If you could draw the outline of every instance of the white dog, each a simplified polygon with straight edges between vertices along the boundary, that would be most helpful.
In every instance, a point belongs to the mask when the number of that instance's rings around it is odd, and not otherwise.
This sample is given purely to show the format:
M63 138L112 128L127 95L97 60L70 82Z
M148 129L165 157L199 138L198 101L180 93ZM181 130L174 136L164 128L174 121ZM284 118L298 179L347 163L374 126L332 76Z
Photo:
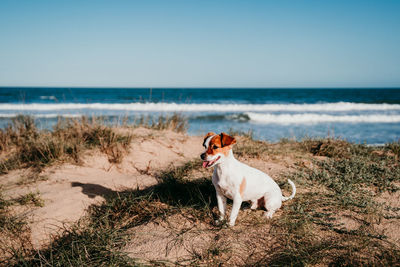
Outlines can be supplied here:
M296 192L296 188L293 182L289 178L288 181L292 188L292 194L288 197L283 197L281 190L277 184L273 179L263 172L238 161L233 155L232 148L236 141L234 138L224 133L218 135L214 133L208 133L204 139L203 145L206 150L201 156L203 163L203 167L209 168L215 166L212 179L212 182L215 188L220 216L216 223L224 220L226 208L226 199L229 198L233 200L233 204L229 222L229 226L234 226L242 201L251 201L251 209L264 206L267 211L264 216L271 218L277 209L281 207L282 202L293 198Z

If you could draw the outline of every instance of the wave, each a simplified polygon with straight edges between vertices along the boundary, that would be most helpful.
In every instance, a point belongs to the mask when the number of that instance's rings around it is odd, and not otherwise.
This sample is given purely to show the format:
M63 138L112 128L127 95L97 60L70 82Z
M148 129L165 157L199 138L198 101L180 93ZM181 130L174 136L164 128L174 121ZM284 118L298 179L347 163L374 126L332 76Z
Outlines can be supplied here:
M188 118L193 120L208 121L222 121L224 120L229 121L248 122L250 121L265 124L280 124L284 125L291 124L302 124L325 123L339 122L340 123L400 123L400 115L384 115L380 114L358 115L335 115L311 113L279 114L246 112L244 113L215 115L195 116L193 117L189 116ZM29 116L40 119L52 119L61 117L64 118L81 118L85 114L64 114L49 113L45 114L29 114ZM21 113L0 113L0 119L11 119L21 115ZM123 116L121 115L105 115L106 117L113 116Z
M369 111L400 110L400 104L389 104L385 103L381 104L353 103L347 102L339 102L335 103L305 104L189 104L167 103L90 103L73 103L45 104L41 103L23 104L0 104L0 111L45 111L68 110L112 110L135 111L186 112L206 111L223 112L266 112L281 111L304 112L331 111L331 112L340 111Z
M66 118L80 118L84 115L80 114L32 114L28 115L31 116L35 118L40 118L49 119L61 117ZM21 115L22 114L10 113L0 113L0 118L10 119Z
M237 113L233 114L209 114L205 115L197 116L190 117L191 120L208 121L221 121L225 120L228 121L233 120L235 121L246 122L250 120L249 116L244 113Z
M255 122L267 124L267 123L282 124L288 124L325 123L330 122L353 123L400 123L400 115L382 115L378 114L364 115L337 115L317 114L313 113L293 114L281 114L277 115L273 114L264 114L248 112L246 114L250 120Z

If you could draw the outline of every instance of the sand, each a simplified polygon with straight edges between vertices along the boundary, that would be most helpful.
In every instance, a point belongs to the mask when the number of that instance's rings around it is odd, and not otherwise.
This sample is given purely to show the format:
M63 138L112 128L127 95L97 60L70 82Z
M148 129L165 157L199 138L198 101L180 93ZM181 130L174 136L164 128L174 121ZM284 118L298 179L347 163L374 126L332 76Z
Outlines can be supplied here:
M2 176L0 183L6 197L12 199L30 192L37 193L44 202L42 207L15 206L15 213L27 215L29 224L31 242L36 250L48 245L54 235L78 221L86 212L89 206L104 201L104 195L129 189L142 189L157 184L156 173L172 166L177 166L199 157L203 150L202 144L203 138L169 131L158 131L141 128L127 130L119 129L121 131L131 131L134 137L127 153L120 164L110 164L106 155L97 150L88 151L83 157L82 163L78 165L67 163L55 165L44 170L36 182L21 185L20 181L28 175L28 170L16 170ZM210 241L216 242L215 227L210 223L191 219L176 213L166 220L157 219L129 230L132 234L130 242L122 249L131 257L144 262L158 261L179 262L184 264L187 259L208 249ZM269 233L272 226L263 219L261 210L253 211L242 207L238 217L238 224L232 229L221 229L218 235L225 235L224 242L233 241L230 245L233 252L229 261L240 263L246 256L264 252L260 247L254 246L252 240L259 238L259 232ZM309 155L293 155L284 153L276 157L272 155L265 159L249 158L245 157L240 160L267 173L272 177L283 181L290 172L294 170L293 166L298 165L308 168L314 168ZM384 219L377 226L378 230L384 232L392 242L400 241L398 219ZM360 223L349 214L341 214L339 220L347 230L357 229ZM394 195L385 193L378 199L383 203L390 203L394 206L399 207L399 192ZM297 183L297 194L301 194L310 190ZM212 169L205 174L211 177ZM275 216L279 217L282 211L278 211ZM284 195L290 195L289 191L284 191ZM225 244L218 244L223 248Z
M128 153L120 164L110 164L106 155L96 150L87 152L81 165L65 164L53 166L42 172L40 176L44 181L22 185L16 185L24 176L28 175L26 170L13 171L3 177L0 183L4 188L5 197L14 198L31 192L40 194L40 198L44 200L44 207L19 207L16 213L27 214L31 235L31 240L35 250L47 245L54 234L75 222L85 214L85 210L91 205L103 201L104 194L114 191L122 191L126 189L141 189L153 185L157 182L153 174L160 170L172 166L177 166L190 159L198 157L203 149L201 137L195 137L168 131L154 131L143 128L131 130L134 137Z

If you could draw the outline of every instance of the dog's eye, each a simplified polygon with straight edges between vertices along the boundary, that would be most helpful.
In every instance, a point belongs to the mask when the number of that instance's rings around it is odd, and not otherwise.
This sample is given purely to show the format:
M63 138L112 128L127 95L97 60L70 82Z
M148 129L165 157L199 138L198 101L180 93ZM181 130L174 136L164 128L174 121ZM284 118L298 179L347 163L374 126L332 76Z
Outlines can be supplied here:
M213 149L217 149L219 148L215 145L213 145Z

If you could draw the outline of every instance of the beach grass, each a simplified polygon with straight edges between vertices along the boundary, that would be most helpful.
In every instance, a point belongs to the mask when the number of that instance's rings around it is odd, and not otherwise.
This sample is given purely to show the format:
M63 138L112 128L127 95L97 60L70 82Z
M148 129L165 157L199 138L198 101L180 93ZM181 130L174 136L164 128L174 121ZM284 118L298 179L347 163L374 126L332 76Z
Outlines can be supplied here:
M57 162L64 162L68 161L76 163L80 163L84 151L91 149L98 148L102 152L106 154L110 163L120 163L134 136L127 134L121 134L116 132L114 126L107 126L101 118L92 117L92 118L83 117L79 119L70 119L60 118L52 131L48 130L40 130L36 127L34 119L29 116L23 116L21 115L13 119L12 123L4 129L0 129L0 152L4 154L0 161L0 173L4 174L11 170L23 168L41 169ZM161 116L155 121L152 117L140 117L131 124L124 124L123 127L143 127L158 130L172 130L178 132L186 132L187 122L185 118L178 114L170 116Z
M94 118L90 119L84 118L78 120L60 119L53 131L45 130L40 130L36 127L33 119L28 116L19 116L4 130L0 130L2 152L6 154L0 163L0 173L6 173L13 169L24 168L41 169L57 162L63 162L70 161L76 163L80 163L81 157L83 152L88 149L98 148L108 156L110 162L117 162L121 160L122 150L127 149L133 136L118 134L110 127L99 124Z
M204 230L205 234L212 234L216 237L206 249L192 251L191 257L184 262L194 265L222 263L231 257L233 244L227 242L228 239L241 238L246 234L246 229L240 228L235 231L219 226L214 226L212 222L216 204L213 188L208 177L202 177L192 180L191 174L201 164L191 161L180 167L170 169L158 174L160 181L158 185L144 190L136 190L113 193L106 197L106 202L101 205L91 207L87 216L83 218L71 229L66 230L52 242L48 248L38 251L27 251L14 256L14 264L30 266L57 266L74 265L96 266L106 264L110 266L135 266L137 262L120 251L129 241L130 229L159 219L167 221L173 214L180 214L195 221L200 221L210 225L211 229ZM246 259L242 259L238 262L247 262L247 266L300 266L321 264L335 266L393 265L400 260L400 252L396 244L390 243L383 234L375 231L373 226L376 221L371 214L378 216L380 212L374 209L368 210L356 208L354 215L362 223L357 230L345 230L336 220L337 213L353 211L353 204L343 205L343 199L334 197L335 188L327 192L311 192L301 193L289 204L283 206L281 215L270 221L271 227L269 232L259 232L257 240L252 240L256 245L266 248L263 252ZM260 228L259 220L255 220L246 227ZM158 261L151 264L163 264ZM318 182L321 186L326 182ZM308 182L314 182L313 178Z
M394 143L381 147L369 147L365 145L354 144L338 139L307 139L300 141L286 140L273 144L253 139L251 134L241 135L233 153L240 159L250 159L279 161L291 157L294 162L290 172L279 176L277 180L281 186L288 177L298 185L298 193L294 199L285 203L275 217L268 221L262 219L259 213L241 209L237 226L230 228L225 225L215 225L214 220L217 216L215 192L210 180L210 172L202 169L200 160L189 160L181 166L170 167L156 173L157 184L148 188L107 192L103 203L91 206L84 217L71 227L63 229L50 243L47 247L37 250L25 246L15 247L7 251L9 256L1 263L11 266L84 266L193 265L218 266L222 265L255 266L393 266L400 262L400 248L379 226L387 219L398 223L400 208L378 200L384 194L394 194L399 191L400 175L399 169L398 144ZM13 168L25 167L29 164L37 165L42 168L60 160L70 160L78 162L84 149L96 147L108 155L109 149L117 144L124 150L134 136L117 134L114 130L90 121L68 122L55 128L54 132L39 131L28 121L23 120L2 132L2 146L10 148L19 165ZM189 250L186 258L175 261L145 261L139 258L133 258L123 249L131 242L137 228L150 223L166 223L176 235L176 244L180 244L185 232L195 232L200 238L207 238L207 243ZM13 217L7 213L8 202L0 197L0 222L3 227L14 224L14 232L21 231L24 224L18 226L19 221L8 223ZM47 142L58 142L56 138L61 138L62 142L72 141L76 149L70 153L65 149L56 149L57 153L51 151ZM138 124L155 129L181 129L181 124L164 120L159 124L149 124L144 120ZM191 228L173 229L172 218L177 215L191 222ZM40 195L32 193L18 199L21 205L40 203ZM23 151L32 156L21 159L19 146L29 143L30 147ZM42 145L30 144L34 140L43 141ZM74 141L76 135L86 141ZM349 227L345 221L351 221L353 225ZM304 160L313 164L297 163Z

